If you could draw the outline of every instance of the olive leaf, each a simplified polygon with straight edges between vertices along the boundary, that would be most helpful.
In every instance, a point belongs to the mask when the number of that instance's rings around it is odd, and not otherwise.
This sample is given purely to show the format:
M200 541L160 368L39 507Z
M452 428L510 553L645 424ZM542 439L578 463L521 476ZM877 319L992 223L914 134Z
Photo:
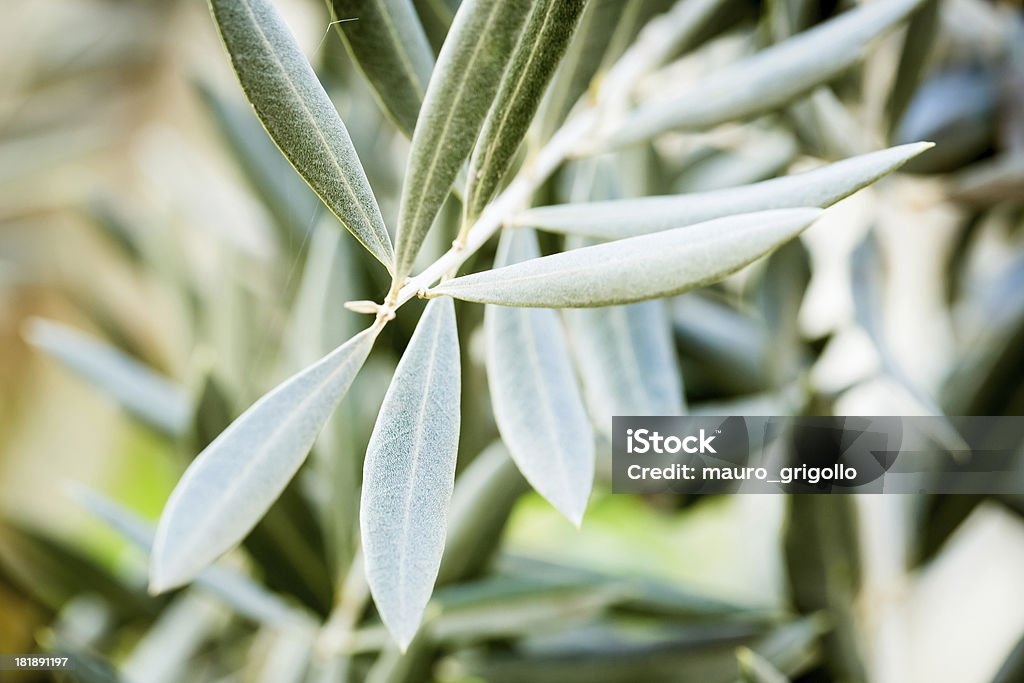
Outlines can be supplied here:
M448 506L452 494L459 436L461 379L459 345L453 301L449 300L430 301L397 368L382 405L369 444L364 465L360 518L367 581L383 622L403 650L408 647L418 629L438 573L445 542Z
M539 0L532 8L511 57L505 74L472 154L469 166L465 211L468 221L478 217L493 195L511 165L515 154L535 114L544 93L572 37L586 0Z
M269 0L210 0L210 8L241 85L260 120L283 154L346 228L379 260L390 269L394 258L392 245L378 206L344 124L288 28Z
M34 317L27 322L24 335L29 343L60 362L111 397L127 411L162 433L172 437L179 437L186 431L193 409L192 402L182 387L162 376L116 348L60 323Z
M641 105L609 136L608 145L619 146L646 139L672 129L699 130L773 110L787 104L816 86L830 81L861 59L868 43L896 26L920 6L926 0L890 0L885 2L873 2L853 10L701 79L674 97Z
M621 306L566 310L565 318L580 371L590 414L607 435L611 433L611 417L621 415L680 415L684 413L682 377L673 343L671 324L663 301L647 301Z
M636 236L685 226L733 214L808 206L827 207L897 170L906 162L934 146L926 141L894 147L850 158L810 171L743 186L697 193L544 206L522 211L512 219L511 225L535 227L550 231L610 240Z
M433 53L411 0L327 0L335 29L341 37L349 52L372 86L375 94L383 109L405 135L411 137L434 63Z
M282 492L306 458L318 434L355 377L370 351L380 328L374 326L360 333L311 366L293 376L257 401L216 438L190 465L173 491L164 509L156 532L150 566L150 588L156 594L187 583L209 564L244 538Z
M513 459L528 482L570 521L579 527L591 490L594 471L594 438L576 380L561 323L555 310L525 309L490 306L485 310L486 360L493 410L499 431ZM505 231L499 245L498 264L513 264L538 258L540 252L532 230Z
M447 196L480 131L499 86L529 7L527 0L465 0L458 10L431 77L413 136L400 203L394 278L399 283L409 274L424 239Z
M448 280L428 291L433 295L449 295L463 300L508 306L567 308L602 306L629 303L677 294L718 281L768 253L806 229L821 213L820 209L800 208L775 210L731 216L680 228L577 249Z

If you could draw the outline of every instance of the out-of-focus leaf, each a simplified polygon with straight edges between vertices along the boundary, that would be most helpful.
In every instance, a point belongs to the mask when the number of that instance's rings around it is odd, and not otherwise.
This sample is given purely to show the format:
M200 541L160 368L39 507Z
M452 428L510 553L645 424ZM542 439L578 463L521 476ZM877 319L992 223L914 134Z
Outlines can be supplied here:
M191 401L182 388L116 349L58 322L36 318L29 321L25 329L25 337L29 343L53 357L111 397L128 412L164 434L176 438L185 432L192 409Z
M69 545L24 525L6 519L0 521L0 574L47 608L56 611L76 595L88 593L101 596L106 604L121 618L147 617L156 612L159 603L142 592L134 591L88 557Z
M439 51L446 37L461 0L412 0L422 25L435 54Z
M585 683L671 683L679 681L699 681L703 683L734 683L740 676L735 653L736 645L747 645L783 671L794 673L801 671L814 659L816 641L822 629L821 624L812 618L783 626L759 638L751 638L735 628L716 633L703 629L698 633L687 630L659 632L640 638L611 631L587 631L560 634L559 638L544 636L545 642L533 642L513 650L468 650L445 662L452 678L476 676L491 683Z
M323 205L295 169L268 138L265 130L248 106L227 101L211 87L200 81L197 87L199 94L245 179L272 215L281 232L281 239L286 244L294 245L303 241Z
M468 221L478 217L492 197L512 163L515 154L534 116L549 82L564 54L585 6L585 0L541 0L533 5L508 64L506 71L472 153L469 165L465 210Z
M791 495L785 539L785 556L791 599L801 613L812 614L824 611L834 628L824 638L826 668L836 680L864 681L866 677L859 650L853 610L860 585L860 558L855 501L847 495Z
M523 211L512 219L512 225L534 227L561 233L582 235L600 239L618 239L671 229L739 213L810 206L827 207L899 169L904 163L932 147L932 143L923 142L904 145L847 159L811 171L744 186L698 193L546 206Z
M541 142L546 141L561 123L578 100L587 90L593 78L601 66L603 57L626 9L630 3L623 0L590 0L582 13L577 33L555 75L553 83L542 103L535 127L537 137Z
M801 208L766 211L726 217L686 227L581 248L457 278L440 283L430 292L470 301L508 306L545 307L589 307L629 303L677 294L715 282L740 269L800 234L821 214L820 209Z
M742 119L780 107L816 86L831 81L863 56L867 43L890 30L921 5L924 0L893 0L886 2L872 3L848 12L709 76L686 89L676 97L643 105L625 120L608 141L617 146L643 140L672 129L700 130L728 121Z
M195 585L220 599L239 614L274 628L308 627L311 620L254 581L225 567L214 565L202 571L195 579ZM83 486L76 485L70 491L72 498L87 510L131 543L148 555L151 549L154 533L152 526L121 506Z
M369 445L365 461L360 516L367 580L382 620L402 649L406 649L417 631L436 579L443 552L449 503L452 492L459 436L461 377L458 336L453 302L449 300L430 301L398 366L382 406Z
M737 656L740 666L741 678L744 683L788 683L789 679L775 668L774 665L756 652L746 647L740 647L737 652Z
M1010 202L1019 205L1024 203L1024 155L1007 154L989 161L979 162L957 175L951 194L953 198L982 206L1003 202Z
M973 161L989 148L994 139L999 86L997 76L989 70L961 68L938 74L923 83L909 104L893 135L893 142L902 143L917 140L931 140L938 144L934 152L908 163L905 170L912 173L939 173L953 171Z
M931 56L936 37L942 32L939 27L940 15L940 0L927 0L924 4L908 23L895 79L886 104L886 113L891 127L901 120L921 81Z
M1016 681L1024 680L1024 638L1022 638L1012 650L992 681L992 683L1013 683Z
M269 0L210 0L211 10L242 87L261 121L273 140L310 186L351 233L379 260L390 269L394 259L393 248L378 206L344 124L291 33Z
M508 0L501 2L485 0L465 0L459 8L430 80L413 137L401 200L397 237L395 279L399 283L410 273L416 256L455 179L471 150L491 106L529 8L527 0Z
M192 659L205 642L226 626L228 613L208 596L190 592L184 592L175 598L125 658L119 668L126 683L173 683L186 677L191 668Z
M515 503L528 487L505 448L499 441L481 452L456 480L449 513L450 523L438 579L439 584L471 577L483 569L500 541L502 531Z
M663 301L648 301L628 305L589 309L569 309L565 317L580 371L590 413L600 429L611 434L611 416L628 415L681 415L685 411L682 379L672 340L671 327Z
M379 328L373 327L358 335L313 365L287 380L255 403L205 449L188 468L169 499L161 518L153 548L150 576L152 591L163 591L186 583L211 562L244 538L283 491L302 463L327 419L350 385L373 345Z
M519 469L534 488L574 524L580 525L592 487L594 468L594 439L574 373L560 320L554 311L491 306L485 310L485 331L487 343L487 369L494 415L501 435ZM502 233L496 264L514 264L538 258L540 252L533 231L523 230Z
M433 53L411 0L327 0L335 28L352 56L371 84L382 107L404 134L411 137L433 66Z

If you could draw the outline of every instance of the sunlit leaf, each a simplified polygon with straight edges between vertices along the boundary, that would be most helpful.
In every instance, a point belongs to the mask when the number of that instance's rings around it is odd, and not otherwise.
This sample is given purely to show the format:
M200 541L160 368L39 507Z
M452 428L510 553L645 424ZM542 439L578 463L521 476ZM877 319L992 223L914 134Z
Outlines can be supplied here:
M288 28L269 0L210 0L210 7L242 87L267 131L284 154L312 188L352 234L379 260L390 268L393 261L393 249L378 206L344 124Z
M383 108L389 116L407 136L411 136L433 67L433 53L411 0L327 0L335 28L355 61L366 76Z
M214 560L243 539L280 495L305 459L318 434L349 386L369 353L379 328L373 327L359 334L313 365L290 378L252 405L203 451L187 469L167 502L158 527L151 560L150 575L151 591L161 592L188 582Z
M572 37L586 0L541 0L533 5L511 57L505 74L470 159L465 207L467 219L477 218L494 194L507 171L540 103L542 97Z
M810 206L827 207L900 168L906 161L933 147L931 143L921 142L904 145L843 160L811 171L739 187L696 193L547 206L525 210L513 218L513 224L569 234L576 234L602 239L618 239L671 229L739 213Z
M502 437L519 469L532 486L574 524L580 525L591 489L594 471L594 439L576 380L561 323L556 312L542 309L523 309L492 306L485 310L485 330L487 342L487 370L495 419ZM497 264L516 264L540 256L533 231L506 231L502 236Z
M925 0L889 0L866 4L706 77L669 99L644 104L625 120L611 137L610 144L621 145L646 139L672 129L701 130L724 122L742 119L778 108L820 84L829 82L862 58L867 44L894 27L922 4Z
M404 650L418 629L436 579L444 547L448 507L452 492L459 435L461 382L459 348L453 301L437 300L429 303L399 364L380 411L365 458L360 517L367 580L381 619Z
M530 5L526 0L465 0L458 10L431 77L413 137L401 200L397 237L395 279L400 282L409 274L420 247L474 143L490 108Z
M677 294L715 282L740 269L798 235L820 215L820 209L799 208L737 215L666 231L577 249L460 277L439 284L431 292L470 301L511 306L570 308L622 304Z

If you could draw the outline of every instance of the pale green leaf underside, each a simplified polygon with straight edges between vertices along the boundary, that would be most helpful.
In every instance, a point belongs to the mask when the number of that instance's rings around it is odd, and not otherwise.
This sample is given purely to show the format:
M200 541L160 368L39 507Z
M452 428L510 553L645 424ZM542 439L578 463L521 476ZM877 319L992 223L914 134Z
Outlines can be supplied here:
M163 511L155 538L150 570L151 591L161 592L187 583L218 557L242 540L276 500L304 461L320 431L357 374L371 349L378 330L371 328L362 332L308 368L291 377L257 401L216 438L190 465L173 491Z
M396 252L395 279L400 282L408 275L424 239L472 148L494 98L529 7L527 0L465 0L460 6L431 77L413 136L400 205Z
M867 44L894 27L922 4L925 0L880 0L846 12L835 18L704 78L675 97L643 105L625 120L611 138L610 145L621 145L646 139L672 129L699 130L773 110L787 104L817 86L832 80L860 59Z
M411 0L327 0L334 25L351 55L370 83L381 105L402 132L411 138L434 63L433 53Z
M582 378L587 404L596 424L607 434L611 434L611 417L618 415L680 415L684 413L682 377L674 346L670 321L663 302L656 300L618 306L566 310L566 321Z
M367 581L382 621L403 649L408 646L419 627L439 569L445 541L448 507L452 492L459 436L461 379L458 337L453 302L449 299L430 301L398 366L380 410L367 451L364 467L360 520Z
M806 229L821 213L820 209L798 208L737 215L675 229L577 249L460 277L442 283L429 292L435 295L442 294L469 301L510 306L569 308L614 305L679 294L718 281L768 253Z
M636 236L685 226L733 214L808 206L827 207L895 171L910 159L932 147L933 143L919 142L895 147L847 159L811 171L739 187L689 194L547 206L526 210L512 220L511 225L535 227L550 231L610 240Z
M513 459L528 482L557 509L578 527L581 522L592 486L594 470L594 439L577 383L561 323L555 310L490 306L485 309L486 361L493 410L499 431ZM532 230L508 231L502 234L497 261L501 266L538 258L540 252Z
M187 428L193 408L191 400L182 388L170 380L163 377L118 349L74 329L53 321L35 318L30 320L25 329L26 341L60 362L115 400L127 411L163 433L173 437L180 437Z
M351 233L379 260L390 269L393 262L393 248L378 206L344 124L291 33L269 0L210 0L211 10L241 85L254 110L275 143L311 187Z
M466 215L471 218L478 217L495 192L512 163L515 154L531 123L546 89L572 37L585 4L585 0L540 0L533 7L511 57L505 74L476 144L470 161L466 197Z

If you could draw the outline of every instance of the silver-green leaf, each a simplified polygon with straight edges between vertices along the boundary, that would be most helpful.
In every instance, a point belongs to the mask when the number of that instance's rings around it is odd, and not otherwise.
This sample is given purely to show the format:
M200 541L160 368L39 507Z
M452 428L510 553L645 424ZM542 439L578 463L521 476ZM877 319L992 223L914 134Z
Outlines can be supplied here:
M647 301L620 306L566 310L566 321L582 378L587 405L597 425L607 434L611 434L611 417L618 415L680 415L684 413L682 377L672 338L671 324L663 301Z
M187 429L193 408L192 402L182 387L162 376L116 348L60 323L35 317L27 323L24 335L29 343L60 362L118 402L125 410L166 435L176 438L182 436Z
M403 650L408 646L419 627L436 579L445 543L447 514L453 487L459 436L461 379L459 346L453 302L449 300L430 301L398 366L379 413L365 458L360 518L367 581L382 621Z
M832 80L860 59L868 43L895 27L922 4L925 0L886 0L866 4L706 77L686 88L677 96L643 105L627 118L610 137L609 144L616 146L644 140L672 129L701 130L729 121L739 120L775 109L788 103L817 86Z
M152 592L161 592L187 583L218 557L242 540L276 500L304 461L323 426L355 377L370 351L379 329L372 326L351 339L313 365L293 376L257 401L216 438L190 465L169 498L158 525L150 566L150 584Z
M411 0L327 0L334 26L354 60L369 81L382 108L406 136L412 135L434 63L433 53Z
M410 272L419 249L473 145L491 106L529 7L527 0L465 0L458 10L431 77L413 136L400 206L396 245L395 281L400 283Z
M495 192L512 163L515 154L531 123L546 89L572 38L581 14L586 4L585 0L541 0L532 7L508 65L506 72L475 147L470 161L465 206L466 217L471 220L479 216Z
M926 141L894 147L850 158L807 172L738 187L688 194L545 206L523 211L512 220L512 225L535 227L550 231L609 240L626 238L685 226L734 214L806 206L827 207L897 170L909 160L934 146Z
M210 8L243 90L270 136L299 173L349 231L379 260L391 270L393 261L393 248L377 203L343 122L286 25L269 0L210 0Z
M433 295L447 295L464 300L508 306L571 308L615 305L674 295L721 280L800 234L821 214L820 209L798 208L736 215L662 232L577 249L448 280L428 291Z
M561 323L555 310L490 306L485 310L486 362L493 410L499 431L513 459L528 482L575 525L580 526L592 486L594 470L594 437L577 383ZM496 262L503 265L527 262L538 257L540 252L533 232L528 230L503 232Z

